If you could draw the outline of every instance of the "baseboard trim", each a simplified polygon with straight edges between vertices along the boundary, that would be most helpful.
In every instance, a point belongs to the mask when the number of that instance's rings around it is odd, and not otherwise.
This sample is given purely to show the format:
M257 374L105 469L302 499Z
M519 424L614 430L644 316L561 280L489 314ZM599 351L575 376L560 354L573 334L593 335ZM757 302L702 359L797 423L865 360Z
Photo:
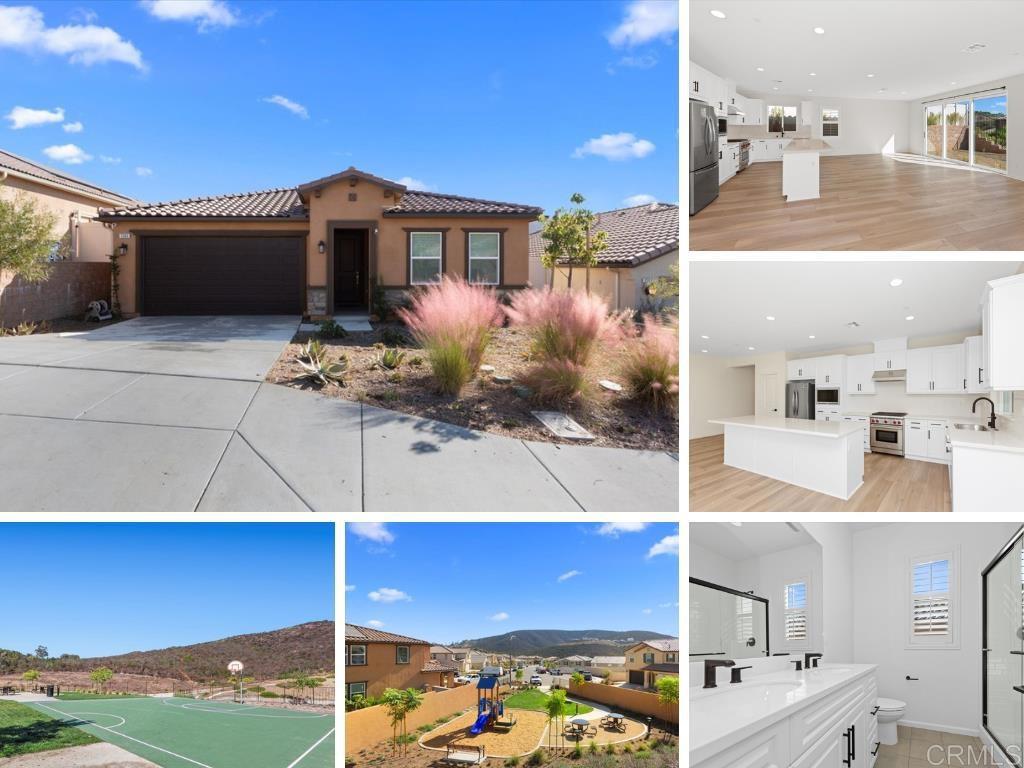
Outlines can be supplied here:
M945 732L960 735L979 737L980 733L979 729L966 728L947 725L914 721L903 719L897 724L909 727Z

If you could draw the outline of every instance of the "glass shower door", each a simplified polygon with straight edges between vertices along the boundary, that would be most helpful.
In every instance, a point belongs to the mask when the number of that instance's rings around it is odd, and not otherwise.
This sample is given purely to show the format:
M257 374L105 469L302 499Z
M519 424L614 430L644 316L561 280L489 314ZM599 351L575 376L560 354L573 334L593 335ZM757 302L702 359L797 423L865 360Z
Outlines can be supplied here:
M1017 766L1021 766L1021 757L1024 746L1024 642L1024 542L1019 533L1015 539L983 574L983 586L985 598L984 657L984 682L983 721L990 734Z

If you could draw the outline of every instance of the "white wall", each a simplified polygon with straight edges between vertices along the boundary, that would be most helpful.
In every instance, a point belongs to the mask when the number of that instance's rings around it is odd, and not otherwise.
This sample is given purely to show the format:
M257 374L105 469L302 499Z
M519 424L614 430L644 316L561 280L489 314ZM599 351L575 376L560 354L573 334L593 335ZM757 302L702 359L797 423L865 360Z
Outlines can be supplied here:
M709 424L708 419L719 417L749 415L754 412L755 390L755 368L751 365L734 366L731 359L697 354L690 356L689 381L689 407L690 439L722 434L724 430L723 426Z
M822 568L822 589L824 597L822 612L822 636L823 652L827 661L840 662L853 659L853 617L851 609L853 602L853 592L852 588L853 568L852 536L848 523L804 522L803 527L821 546Z
M816 108L809 133L814 138L824 138L833 148L829 155L879 154L885 152L908 152L911 146L907 102L860 99L821 97L809 93ZM839 109L840 115L839 137L822 137L820 116L823 108ZM745 95L764 100L766 105L795 106L799 109L804 97L789 95L770 93L750 93ZM803 116L798 114L798 124L803 128ZM755 127L767 132L767 125Z
M925 127L924 104L941 98L952 97L962 94L992 90L1005 86L1007 93L1008 122L1007 129L1007 173L1012 178L1024 180L1024 117L1014 117L1014 104L1024 103L1024 74L975 85L960 85L948 91L912 101L908 105L908 124L910 128L910 151L917 154L925 154Z
M973 734L979 730L981 707L981 570L1016 530L1017 523L928 523L897 523L855 532L852 537L853 567L852 576L853 662L878 664L879 695L908 702L904 723L935 729ZM958 545L960 557L959 649L908 649L905 579L908 558L950 550ZM919 678L917 682L904 680L907 675Z
M720 585L735 588L738 578L738 567L736 562L718 553L696 544L691 540L689 544L689 576Z

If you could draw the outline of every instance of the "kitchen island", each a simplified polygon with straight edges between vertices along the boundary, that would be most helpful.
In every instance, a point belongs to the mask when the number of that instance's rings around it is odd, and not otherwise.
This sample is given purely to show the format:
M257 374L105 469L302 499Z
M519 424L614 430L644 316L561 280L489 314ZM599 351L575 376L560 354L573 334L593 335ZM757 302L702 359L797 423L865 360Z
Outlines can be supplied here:
M850 499L864 481L863 427L860 423L849 421L823 421L752 415L711 419L708 423L724 425L724 464L845 500Z
M829 144L819 139L792 139L783 150L783 194L788 202L820 198L820 153L832 149Z

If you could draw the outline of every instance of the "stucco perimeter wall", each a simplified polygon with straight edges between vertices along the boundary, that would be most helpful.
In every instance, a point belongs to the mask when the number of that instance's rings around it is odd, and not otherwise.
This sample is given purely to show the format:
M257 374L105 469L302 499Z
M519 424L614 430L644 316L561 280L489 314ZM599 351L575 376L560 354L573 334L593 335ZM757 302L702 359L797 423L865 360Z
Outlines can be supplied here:
M101 222L91 221L101 204L82 195L36 183L10 175L0 186L0 197L12 198L21 193L37 201L39 207L57 214L53 232L53 241L59 241L69 234L70 226L70 216L77 212L79 216L77 261L107 262L111 247L111 233Z
M21 322L36 322L71 316L84 316L89 302L98 299L110 300L110 263L106 262L63 261L53 263L48 280L35 283L26 282L10 271L0 271L0 326L9 327Z
M119 281L121 310L125 315L138 313L136 292L138 275L137 270L137 248L140 235L155 234L190 235L268 232L284 235L306 235L306 221L276 221L272 220L242 221L126 221L113 224L114 249L125 243L128 247L127 255L119 257L120 275ZM122 233L131 234L129 239L119 239Z
M650 716L673 723L679 723L679 707L660 703L657 694L632 689L600 684L586 683L579 685L570 682L570 695L607 705L611 708Z
M353 755L361 750L377 744L392 737L392 729L389 716L383 706L376 706L345 713L346 742L345 749L347 755ZM476 706L477 692L474 685L466 685L446 691L424 693L422 706L407 717L407 730L411 733L420 726Z

